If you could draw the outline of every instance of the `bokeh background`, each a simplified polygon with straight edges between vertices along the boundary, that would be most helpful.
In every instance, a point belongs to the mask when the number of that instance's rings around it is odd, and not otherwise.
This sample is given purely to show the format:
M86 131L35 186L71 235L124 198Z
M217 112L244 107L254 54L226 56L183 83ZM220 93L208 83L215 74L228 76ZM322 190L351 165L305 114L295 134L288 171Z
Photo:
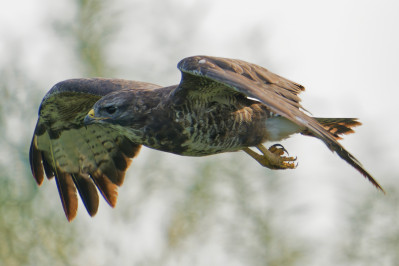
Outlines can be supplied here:
M399 155L398 146L399 2L392 0L316 1L207 0L201 1L155 0L141 1L59 0L17 0L3 2L0 12L0 265L327 265L399 265ZM175 65L184 57L199 54L236 58L258 64L305 86L307 90L302 95L303 105L316 116L345 117L359 117L364 124L342 142L365 166L387 191L386 195L378 191L358 173L326 148L321 142L308 137L296 136L281 143L294 155L299 157L299 167L294 171L272 171L262 167L243 152L200 158L181 157L144 148L129 170L115 209L110 208L102 199L98 215L91 219L81 205L76 219L71 224L65 219L54 180L46 181L39 189L31 176L28 159L28 150L42 96L57 82L69 78L102 76L146 81L167 86L179 82L180 75Z

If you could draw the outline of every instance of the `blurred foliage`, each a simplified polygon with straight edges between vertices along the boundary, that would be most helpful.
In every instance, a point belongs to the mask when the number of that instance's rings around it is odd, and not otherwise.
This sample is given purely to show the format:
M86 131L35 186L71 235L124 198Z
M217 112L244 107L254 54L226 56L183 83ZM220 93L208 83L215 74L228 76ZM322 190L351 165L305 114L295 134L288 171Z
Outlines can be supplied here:
M396 265L399 261L399 187L395 184L390 184L386 197L380 197L375 194L368 194L364 195L356 203L355 207L349 211L347 210L347 217L342 236L338 242L338 263L349 265Z
M106 59L106 49L112 36L112 32L115 32L116 28L115 20L111 19L116 15L109 9L111 5L108 1L92 0L75 0L77 7L76 17L73 24L71 24L71 38L76 41L75 47L79 60L84 64L88 77L110 75L109 66Z
M9 66L1 72L1 90L0 105L2 110L0 114L0 129L1 133L0 144L1 148L0 173L0 265L72 265L71 260L81 246L76 241L76 228L68 225L63 216L54 215L60 206L47 202L44 196L38 192L37 186L30 172L28 153L32 129L26 127L34 117L33 108L34 101L27 100L38 98L33 95L38 88L25 76L18 66ZM40 202L46 202L47 206L40 206ZM32 88L27 91L23 88ZM55 193L53 197L59 197Z
M62 16L54 18L52 24L57 34L58 38L62 39L66 44L70 46L76 57L74 61L80 66L79 69L82 77L99 77L112 76L113 71L108 61L107 49L114 36L117 32L118 22L118 11L113 9L113 5L108 1L96 0L74 0L73 5L69 7L75 11L72 17L66 18Z
M139 260L140 265L205 265L212 264L222 254L227 256L223 263L238 263L238 265L297 265L305 260L307 248L306 240L294 234L287 234L290 230L285 229L286 221L291 215L287 213L286 204L280 202L280 209L274 205L275 200L283 196L284 191L278 178L272 171L261 168L248 169L248 162L252 159L240 160L235 153L217 159L210 157L195 160L190 163L189 169L176 157L173 165L157 158L151 168L134 175L143 176L143 182L152 182L157 184L151 185L152 194L165 194L165 199L170 205L164 217L165 236L163 248L160 253L154 253ZM184 180L168 179L169 175L181 176L180 171L184 173ZM129 198L128 202L131 208L139 203Z

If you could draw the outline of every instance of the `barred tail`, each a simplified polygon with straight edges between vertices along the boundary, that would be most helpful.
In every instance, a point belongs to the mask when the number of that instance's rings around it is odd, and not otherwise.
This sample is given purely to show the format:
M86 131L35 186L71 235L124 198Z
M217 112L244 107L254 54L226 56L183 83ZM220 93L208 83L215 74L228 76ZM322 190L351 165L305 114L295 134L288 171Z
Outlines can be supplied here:
M336 140L342 139L341 135L344 135L354 133L354 130L351 128L361 125L361 123L356 119L358 118L315 118L317 117L313 118L320 123L325 129L333 135ZM301 132L301 134L311 136L315 136L308 130L304 130L306 131Z

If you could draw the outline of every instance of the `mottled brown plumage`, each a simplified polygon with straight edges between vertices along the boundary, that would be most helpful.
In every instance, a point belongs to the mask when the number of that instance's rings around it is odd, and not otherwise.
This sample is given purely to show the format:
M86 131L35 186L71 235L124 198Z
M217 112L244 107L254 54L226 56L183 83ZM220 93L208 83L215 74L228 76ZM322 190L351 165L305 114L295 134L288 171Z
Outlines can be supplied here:
M32 172L40 185L43 178L43 168L47 176L55 175L66 215L70 221L75 216L77 207L76 186L91 216L97 211L98 201L94 183L113 207L116 201L116 187L122 184L124 174L132 158L138 153L141 144L154 149L189 156L204 156L218 153L243 150L264 166L274 169L294 168L293 157L283 157L284 148L274 145L268 150L261 144L267 141L278 141L296 133L312 136L321 139L328 147L356 169L378 188L382 190L380 186L358 161L337 142L341 135L352 133L352 127L361 125L356 119L346 118L312 118L303 111L298 94L304 90L302 86L279 76L259 66L238 60L203 56L194 56L182 60L178 66L182 73L182 79L179 85L162 88L158 86L144 83L103 79L64 81L56 85L45 97L40 108L39 118L31 148L31 157ZM262 154L255 153L248 147L257 147ZM92 149L97 146L98 152Z

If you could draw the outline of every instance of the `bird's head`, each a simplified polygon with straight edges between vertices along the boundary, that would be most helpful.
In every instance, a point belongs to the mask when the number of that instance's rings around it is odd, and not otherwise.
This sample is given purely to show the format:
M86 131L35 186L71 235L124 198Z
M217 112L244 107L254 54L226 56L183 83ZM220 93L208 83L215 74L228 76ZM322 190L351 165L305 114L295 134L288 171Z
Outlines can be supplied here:
M147 105L143 104L140 98L133 90L127 90L125 91L119 91L111 93L103 97L95 103L92 109L88 113L84 119L84 122L86 125L96 123L107 123L114 124L122 126L134 126L141 123L145 118L145 114L144 110Z

